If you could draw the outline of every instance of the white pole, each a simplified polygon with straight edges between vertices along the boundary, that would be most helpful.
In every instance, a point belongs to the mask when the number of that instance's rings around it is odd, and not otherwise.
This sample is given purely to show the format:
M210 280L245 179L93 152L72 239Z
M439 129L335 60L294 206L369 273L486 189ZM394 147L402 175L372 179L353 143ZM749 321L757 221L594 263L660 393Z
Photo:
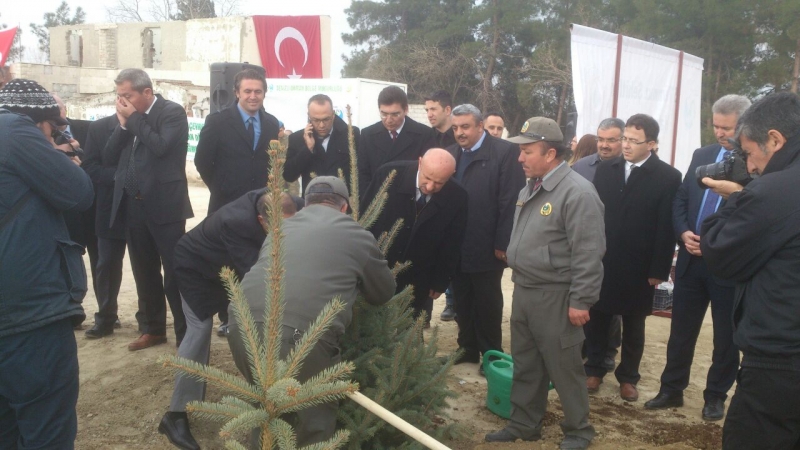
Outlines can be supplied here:
M369 411L425 446L430 449L435 450L450 450L449 448L388 410L359 392L356 392L349 395L351 399Z

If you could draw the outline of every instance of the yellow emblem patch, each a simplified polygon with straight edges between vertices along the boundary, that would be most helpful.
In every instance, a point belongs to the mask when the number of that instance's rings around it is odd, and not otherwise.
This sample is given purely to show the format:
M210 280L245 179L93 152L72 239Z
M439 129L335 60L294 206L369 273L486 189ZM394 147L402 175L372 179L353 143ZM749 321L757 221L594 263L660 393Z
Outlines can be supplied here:
M520 132L523 133L525 133L527 130L529 126L529 124L527 120L523 125Z
M543 205L540 211L541 215L545 216L549 216L552 212L552 205L548 202Z

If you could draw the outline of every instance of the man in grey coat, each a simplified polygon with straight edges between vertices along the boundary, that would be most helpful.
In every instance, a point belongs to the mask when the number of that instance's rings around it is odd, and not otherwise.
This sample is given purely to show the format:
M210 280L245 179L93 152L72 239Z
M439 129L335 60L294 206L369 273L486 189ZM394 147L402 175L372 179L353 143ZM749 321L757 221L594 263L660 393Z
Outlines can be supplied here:
M509 442L518 439L533 441L541 439L542 420L546 411L548 384L552 380L560 398L565 417L561 427L565 435L560 449L586 449L596 432L589 423L589 404L581 355L581 346L584 340L583 325L589 321L589 309L598 299L603 277L602 258L605 252L604 207L592 185L568 166L564 160L570 155L558 125L550 119L535 116L524 123L520 135L509 140L520 145L519 161L529 181L519 194L507 257L514 284L511 324L511 350L514 357L514 370L511 397L512 408L510 422L504 429L486 435L486 442Z
M283 223L284 247L292 250L284 253L284 299L283 336L281 344L281 356L285 357L325 306L338 295L347 308L338 315L327 332L306 357L297 379L303 382L340 361L339 339L352 319L352 309L359 291L370 304L379 305L386 303L394 294L396 286L393 275L373 236L347 215L349 194L343 180L332 176L322 176L312 179L305 191L306 206L294 216ZM298 448L329 439L335 431L338 402L330 402L297 412L295 426ZM264 323L265 292L268 288L264 270L271 264L271 241L267 238L256 263L242 280L242 288L257 324ZM233 310L229 307L229 342L237 368L251 381L252 378L245 349Z

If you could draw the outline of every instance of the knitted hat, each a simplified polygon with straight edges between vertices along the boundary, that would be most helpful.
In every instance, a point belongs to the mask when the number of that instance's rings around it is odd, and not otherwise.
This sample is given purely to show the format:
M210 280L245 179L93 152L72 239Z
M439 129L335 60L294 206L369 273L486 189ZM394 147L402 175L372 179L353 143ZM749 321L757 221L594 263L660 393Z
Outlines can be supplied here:
M61 116L59 107L52 95L36 82L31 80L21 79L13 79L4 86L0 91L0 107L16 113L27 115L36 123L50 120L59 125L69 125Z

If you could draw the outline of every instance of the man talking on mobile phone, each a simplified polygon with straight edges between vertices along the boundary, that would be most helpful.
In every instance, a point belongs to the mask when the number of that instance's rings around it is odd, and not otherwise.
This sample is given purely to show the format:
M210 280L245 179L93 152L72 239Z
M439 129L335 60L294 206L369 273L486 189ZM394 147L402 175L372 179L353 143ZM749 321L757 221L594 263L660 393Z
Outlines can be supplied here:
M340 170L349 190L350 166L349 141L347 124L335 112L331 98L323 94L316 94L309 99L308 106L308 122L305 128L289 135L287 154L283 174L284 179L288 182L294 182L298 177L302 177L302 189L301 193L304 197L307 186L314 176L339 176ZM354 141L358 142L360 135L358 127L353 127Z

